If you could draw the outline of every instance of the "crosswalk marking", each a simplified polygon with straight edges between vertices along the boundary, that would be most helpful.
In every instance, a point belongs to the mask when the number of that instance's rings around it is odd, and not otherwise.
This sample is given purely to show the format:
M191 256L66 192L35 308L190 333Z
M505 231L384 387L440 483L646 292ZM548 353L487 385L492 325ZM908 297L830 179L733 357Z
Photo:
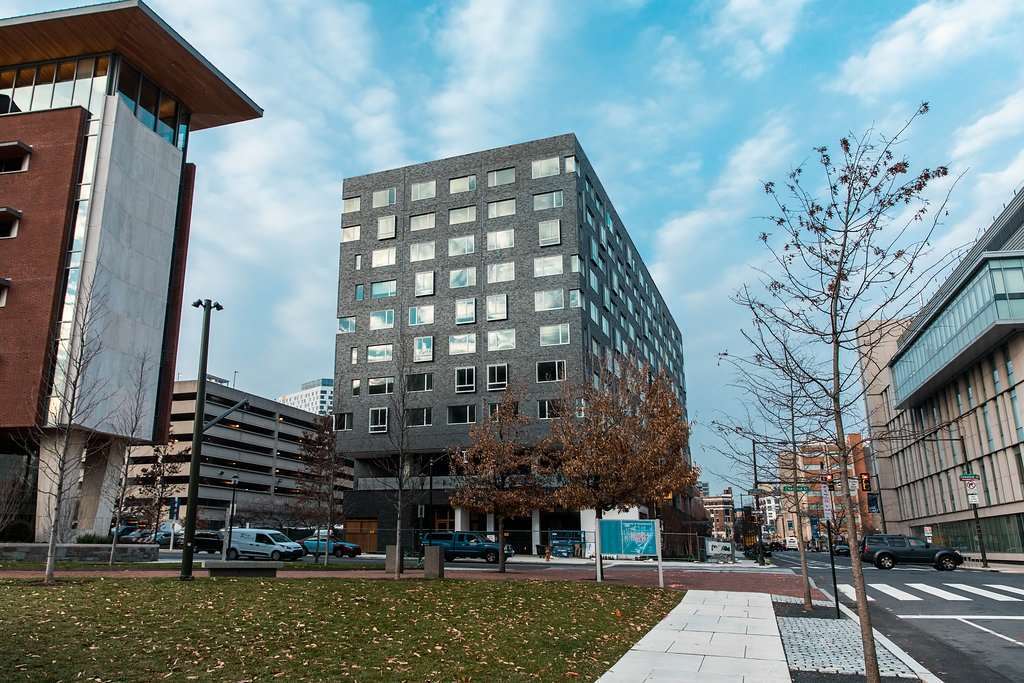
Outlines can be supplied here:
M947 583L943 585L966 592L972 593L998 601L1019 601L1021 599L1004 595L976 587L965 584L951 583Z
M951 601L971 601L971 598L952 593L936 587L920 583L908 583L907 586L938 597L944 600Z
M901 601L919 601L922 599L917 596L898 589L890 585L881 583L870 583L869 586L874 589L887 594Z
M852 601L856 601L856 594L854 589L852 585L848 584L837 584L838 590L843 593L846 597ZM867 597L867 601L875 601L869 594Z
M998 584L987 584L987 586L991 588L996 588L1008 592L1024 595L1024 589L1019 588L1011 586Z

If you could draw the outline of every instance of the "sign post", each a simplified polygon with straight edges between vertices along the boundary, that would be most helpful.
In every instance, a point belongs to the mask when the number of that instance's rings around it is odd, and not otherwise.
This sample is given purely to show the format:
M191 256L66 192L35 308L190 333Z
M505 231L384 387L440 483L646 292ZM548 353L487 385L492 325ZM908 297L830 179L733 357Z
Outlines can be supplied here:
M655 519L655 540L657 559L658 573L659 587L664 589L664 580L662 558L662 538L661 540L662 522L660 519Z
M978 511L979 498L978 491L980 479L980 475L970 472L966 472L959 475L959 479L963 482L968 503L972 508L975 525L976 536L978 543L982 561L982 566L986 568L988 567L987 555L984 542L980 518Z

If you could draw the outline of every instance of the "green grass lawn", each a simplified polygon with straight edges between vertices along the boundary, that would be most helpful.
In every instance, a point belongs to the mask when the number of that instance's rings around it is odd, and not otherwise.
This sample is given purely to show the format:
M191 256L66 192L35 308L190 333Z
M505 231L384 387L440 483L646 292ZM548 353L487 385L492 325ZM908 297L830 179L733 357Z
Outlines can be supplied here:
M178 680L270 681L317 680L398 681L595 680L681 599L681 592L633 587L540 581L408 581L313 579L200 579L186 584L173 579L115 579L67 578L52 588L28 581L0 580L0 668L6 680L107 680L132 681Z

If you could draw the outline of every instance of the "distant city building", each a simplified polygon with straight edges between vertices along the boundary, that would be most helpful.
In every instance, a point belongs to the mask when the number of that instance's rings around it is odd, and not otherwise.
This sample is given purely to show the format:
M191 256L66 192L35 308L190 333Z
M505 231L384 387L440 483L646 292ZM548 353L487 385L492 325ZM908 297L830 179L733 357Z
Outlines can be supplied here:
M250 401L247 407L236 410L206 432L199 476L198 513L199 527L220 529L226 522L233 486L237 486L236 519L258 525L282 526L288 519L288 510L300 493L301 481L309 469L302 461L301 441L304 434L316 430L317 415L224 385L207 382L207 421L244 399ZM197 384L195 380L174 382L171 457L182 466L173 479L175 487L170 497L177 505L177 519L184 519L187 509L186 501ZM146 447L136 450L132 458L130 477L137 477L142 468L154 461L153 448ZM334 483L338 501L352 485L351 468L346 466L343 476ZM138 497L139 491L133 488L129 493Z
M685 412L683 335L575 134L564 135L344 179L341 225L335 407L339 450L355 459L355 491L346 498L346 517L368 529L394 529L395 430L410 429L405 453L418 459L417 470L427 473L406 498L405 523L434 529L493 530L494 518L449 505L448 496L458 480L451 476L447 453L467 443L473 424L485 420L508 386L522 388L521 413L531 418L529 440L547 437L549 420L558 417L562 383L594 383L626 358L665 374ZM524 518L505 520L516 551L534 553L549 531L595 531L595 510L536 510ZM691 489L674 497L673 505L690 520L697 511ZM646 512L636 509L623 514L635 519Z
M702 502L705 510L712 523L712 535L719 540L732 540L735 521L735 504L731 487L725 489L720 496L704 496Z
M128 440L152 442L167 438L196 170L186 159L193 133L260 117L261 109L141 1L125 0L0 20L0 457L20 461L18 468L36 486L13 535L46 540L52 520L57 519L62 542L86 531L107 533L112 518L108 491ZM62 510L54 511L57 460L66 459ZM141 424L134 418L124 419L127 411L141 413Z
M780 498L776 493L757 496L758 504L762 512L762 533L763 539L767 540L777 535L776 532L776 526L777 520L781 512L781 505Z
M902 533L953 547L970 557L981 559L968 484L973 488L988 560L1024 562L1024 418L1019 374L1024 364L1024 270L1021 251L1024 240L1024 192L1019 190L914 318L896 326L868 320L861 327L861 364L869 423L878 476L879 514L888 533Z
M330 378L321 378L304 383L298 391L280 396L276 399L282 403L309 412L324 416L332 414L334 391L334 380Z
M710 495L710 487L708 482L704 481L698 481L696 485L697 490L700 497L706 497Z

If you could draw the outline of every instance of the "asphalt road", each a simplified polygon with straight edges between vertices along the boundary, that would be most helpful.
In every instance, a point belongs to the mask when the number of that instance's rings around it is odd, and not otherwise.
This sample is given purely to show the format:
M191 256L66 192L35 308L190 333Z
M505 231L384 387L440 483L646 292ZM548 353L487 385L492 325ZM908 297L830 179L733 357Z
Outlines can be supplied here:
M929 566L900 566L888 571L865 566L865 578L873 625L926 667L945 681L1024 681L1024 575L961 569L942 573ZM809 572L817 587L833 593L828 553L809 553ZM855 610L849 557L836 557L836 572L839 597L844 604ZM799 568L798 552L775 552L773 560L777 566Z

